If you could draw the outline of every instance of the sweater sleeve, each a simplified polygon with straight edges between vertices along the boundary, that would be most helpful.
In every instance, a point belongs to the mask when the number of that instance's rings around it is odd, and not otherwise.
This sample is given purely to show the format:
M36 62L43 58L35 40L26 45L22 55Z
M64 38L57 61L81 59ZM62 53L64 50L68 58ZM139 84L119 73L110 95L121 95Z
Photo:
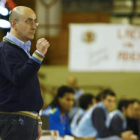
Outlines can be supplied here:
M0 72L10 81L16 86L22 88L30 81L30 79L36 75L40 67L40 64L35 61L31 58L27 60L27 61L23 66L23 63L19 59L14 56L14 53L11 53L7 51L5 52L1 52L0 55Z
M93 111L92 116L92 122L96 129L100 138L105 138L106 137L113 136L113 132L107 128L105 123L106 119L104 112L101 108L97 108Z
M121 118L119 118L116 114L112 119L111 123L110 128L114 133L116 135L120 137L121 137L121 133L123 132L123 120L122 122Z

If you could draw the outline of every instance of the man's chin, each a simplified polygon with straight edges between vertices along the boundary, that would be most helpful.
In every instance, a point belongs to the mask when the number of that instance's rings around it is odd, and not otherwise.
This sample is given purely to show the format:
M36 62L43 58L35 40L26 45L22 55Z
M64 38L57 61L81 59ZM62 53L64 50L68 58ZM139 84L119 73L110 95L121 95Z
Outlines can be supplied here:
M109 109L109 112L111 112L115 109Z
M30 36L29 39L32 40L34 39L34 35L32 36Z

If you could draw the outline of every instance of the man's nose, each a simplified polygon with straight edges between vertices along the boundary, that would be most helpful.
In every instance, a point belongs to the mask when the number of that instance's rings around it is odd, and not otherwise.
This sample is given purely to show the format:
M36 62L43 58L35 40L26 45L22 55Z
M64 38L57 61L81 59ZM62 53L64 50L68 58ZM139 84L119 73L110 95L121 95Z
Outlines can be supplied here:
M37 27L35 22L33 22L31 26L32 29L36 30Z

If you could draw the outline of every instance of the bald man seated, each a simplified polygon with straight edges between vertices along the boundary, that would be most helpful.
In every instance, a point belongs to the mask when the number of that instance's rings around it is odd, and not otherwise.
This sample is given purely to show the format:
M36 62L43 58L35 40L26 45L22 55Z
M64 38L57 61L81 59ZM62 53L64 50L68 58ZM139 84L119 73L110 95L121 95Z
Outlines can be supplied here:
M35 12L31 9L23 6L19 6L14 8L11 12L9 19L11 24L11 29L3 39L3 40L0 44L0 139L5 140L35 140L40 138L42 132L41 127L42 122L39 115L39 111L41 110L43 104L37 73L39 71L41 64L50 45L48 41L44 38L39 39L36 44L36 50L31 56L30 52L31 44L30 40L34 39L35 32L39 24L37 20Z

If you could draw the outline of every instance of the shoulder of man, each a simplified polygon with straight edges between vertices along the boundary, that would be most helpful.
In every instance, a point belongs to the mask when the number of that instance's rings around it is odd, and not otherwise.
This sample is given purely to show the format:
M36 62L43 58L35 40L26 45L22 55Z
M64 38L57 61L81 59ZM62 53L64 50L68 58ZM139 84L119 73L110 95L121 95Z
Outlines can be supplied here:
M94 112L103 112L104 114L104 110L100 107L98 106L96 106L93 111Z
M49 110L49 114L59 114L60 112L58 108L52 108Z
M118 114L115 114L112 119L117 120L122 120Z
M6 41L2 41L0 44L0 50L3 51L8 51L8 52L12 51L12 53L14 48L14 50L18 48L20 48L16 45ZM9 47L9 46L13 46L14 47Z
M93 111L92 112L92 118L93 118L97 119L101 117L105 119L106 117L105 118L105 113L103 109L99 107L95 107ZM97 117L98 116L100 117Z

